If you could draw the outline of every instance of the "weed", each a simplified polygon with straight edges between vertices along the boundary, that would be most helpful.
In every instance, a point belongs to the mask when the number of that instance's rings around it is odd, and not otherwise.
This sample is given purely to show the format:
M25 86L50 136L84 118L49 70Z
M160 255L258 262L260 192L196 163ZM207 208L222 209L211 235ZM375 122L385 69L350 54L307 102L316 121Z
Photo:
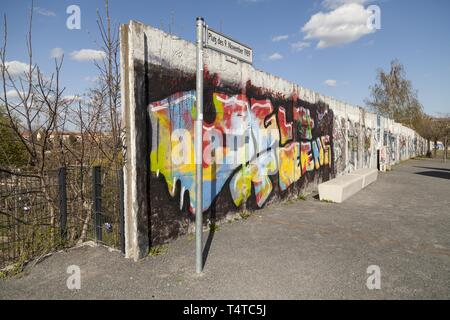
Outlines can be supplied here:
M24 271L25 262L21 259L20 260L20 261L15 263L9 267L6 268L2 270L0 270L0 279L3 279L16 276L20 274Z
M209 230L214 233L215 232L219 231L220 229L220 228L217 224L213 223L211 223L209 227Z
M246 210L243 210L240 214L241 218L245 220L249 218L251 214L248 210L244 209Z
M179 275L176 279L177 284L181 284L183 281L183 277L180 276Z
M166 245L158 245L160 246L155 246L150 248L149 253L149 255L154 257L155 256L161 255L166 253L168 249L168 246Z

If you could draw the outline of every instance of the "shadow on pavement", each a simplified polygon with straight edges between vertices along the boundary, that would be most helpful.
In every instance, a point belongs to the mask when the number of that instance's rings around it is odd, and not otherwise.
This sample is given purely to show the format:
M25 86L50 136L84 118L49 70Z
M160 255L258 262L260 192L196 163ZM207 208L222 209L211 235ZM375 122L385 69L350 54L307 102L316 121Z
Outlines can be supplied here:
M203 268L205 267L209 252L211 247L212 241L214 237L215 232L214 230L210 230L209 233L208 238L206 242L205 246L203 250Z
M436 171L426 171L422 172L418 172L414 174L416 174L431 177L446 179L449 179L450 181L450 172Z
M210 218L210 225L208 237L204 246L202 254L202 262L203 260L202 268L204 268L206 264L211 246L213 241L217 226L216 223L217 219L216 218L216 211L215 204L211 207Z
M427 169L436 170L445 171L449 171L450 173L450 169L443 168L431 167L417 166L413 166L416 168Z

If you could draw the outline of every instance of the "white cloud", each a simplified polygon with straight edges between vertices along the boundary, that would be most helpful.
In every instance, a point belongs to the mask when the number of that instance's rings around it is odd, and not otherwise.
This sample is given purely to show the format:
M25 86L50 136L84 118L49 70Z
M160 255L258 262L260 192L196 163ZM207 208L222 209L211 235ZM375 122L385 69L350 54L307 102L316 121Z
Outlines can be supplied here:
M51 58L59 59L63 56L64 52L65 51L61 48L54 48L50 50L52 51L51 52L50 54Z
M99 80L99 77L97 76L87 76L82 80L89 82L95 82Z
M337 81L335 80L330 79L328 80L327 80L323 83L326 85L330 87L334 87L337 86Z
M278 53L273 53L275 54L270 55L268 59L271 60L279 60L283 59L283 56L282 55Z
M309 42L299 41L300 42L292 43L291 46L294 51L295 51L299 52L306 48L310 47L310 43Z
M276 36L272 37L272 42L276 42L283 41L289 39L289 35L278 35L280 36Z
M8 99L12 99L19 98L19 94L21 95L25 94L21 91L19 93L15 90L13 89L6 91L6 95Z
M56 16L56 13L52 11L45 9L46 8L35 7L34 9L38 14L49 17L52 16L52 17Z
M6 69L7 69L9 73L12 77L24 75L24 73L29 71L29 65L25 63L18 61L9 61L5 62Z
M62 99L63 101L67 103L82 102L83 100L80 96L76 95L65 95Z
M82 49L80 50L71 52L70 55L73 60L80 61L87 61L98 60L103 59L106 55L104 51L97 50L91 49Z
M366 10L361 3L367 1L351 1L337 1L344 4L329 12L320 12L312 16L308 22L300 30L306 34L305 39L309 40L314 39L318 39L317 48L325 48L334 46L338 46L350 43L355 41L366 35L373 33L375 30L368 27L367 22L372 14L370 11Z
M246 4L244 3L257 3L265 1L266 0L238 0L238 3L242 4L242 3Z
M374 1L372 0L323 0L322 2L322 6L328 9L335 9L343 5L354 3L362 5Z

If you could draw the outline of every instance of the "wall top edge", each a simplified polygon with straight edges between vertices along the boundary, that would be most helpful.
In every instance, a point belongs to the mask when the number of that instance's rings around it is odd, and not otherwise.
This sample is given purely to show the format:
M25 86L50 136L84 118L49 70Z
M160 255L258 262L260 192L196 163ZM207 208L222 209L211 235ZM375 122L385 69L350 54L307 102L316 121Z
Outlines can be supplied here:
M316 103L320 101L327 103L331 109L339 115L346 114L353 118L359 115L363 112L373 118L377 117L377 114L369 111L363 107L349 103L304 87L291 81L284 79L279 76L271 74L266 71L258 69L252 65L239 61L234 67L237 71L239 68L243 74L250 75L253 73L253 77L264 83L273 81L276 85L276 91L286 95L291 95L294 91L299 93L299 97L304 100L310 103ZM128 24L130 33L136 35L141 32L148 33L154 33L160 36L161 39L171 39L177 41L177 47L185 47L195 53L195 44L191 42L152 26L136 20L130 20ZM205 56L212 61L221 61L224 55L210 49L205 49ZM414 131L407 127L390 119L382 117L384 121L388 122L392 127L402 127ZM143 61L143 58L134 56L134 58ZM211 66L211 72L217 71ZM121 28L127 24L121 24ZM193 27L195 21L193 19ZM178 66L174 65L175 69Z

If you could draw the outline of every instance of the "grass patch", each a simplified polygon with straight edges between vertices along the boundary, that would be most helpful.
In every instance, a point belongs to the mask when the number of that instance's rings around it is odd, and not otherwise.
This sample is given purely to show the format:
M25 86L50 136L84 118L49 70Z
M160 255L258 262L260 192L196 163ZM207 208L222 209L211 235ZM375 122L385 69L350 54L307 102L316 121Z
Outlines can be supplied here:
M240 217L245 220L249 218L251 215L251 213L247 210L246 209L244 210L240 213Z
M153 257L165 254L166 253L168 249L168 245L158 245L160 246L155 246L150 248L149 253L149 255Z
M22 273L24 270L25 263L20 261L15 263L6 269L0 270L0 279L5 279L7 278L16 276Z
M184 279L182 275L177 275L175 279L176 283L179 285L183 283L184 281Z
M210 232L214 232L212 233L219 231L220 229L220 228L217 224L213 223L211 223L209 227Z
M305 201L307 200L305 195L304 194L300 194L297 198L298 200Z

